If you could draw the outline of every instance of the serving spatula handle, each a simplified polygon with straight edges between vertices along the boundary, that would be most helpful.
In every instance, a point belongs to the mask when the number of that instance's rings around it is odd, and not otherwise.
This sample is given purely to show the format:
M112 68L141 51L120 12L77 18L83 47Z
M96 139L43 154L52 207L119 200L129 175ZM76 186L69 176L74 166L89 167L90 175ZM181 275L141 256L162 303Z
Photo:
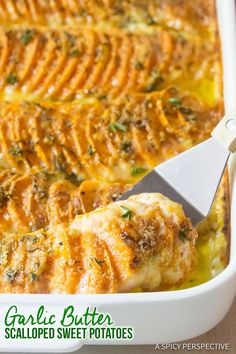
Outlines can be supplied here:
M232 152L236 151L236 120L233 116L227 115L222 119L214 129L211 134L216 140L226 147L226 149Z

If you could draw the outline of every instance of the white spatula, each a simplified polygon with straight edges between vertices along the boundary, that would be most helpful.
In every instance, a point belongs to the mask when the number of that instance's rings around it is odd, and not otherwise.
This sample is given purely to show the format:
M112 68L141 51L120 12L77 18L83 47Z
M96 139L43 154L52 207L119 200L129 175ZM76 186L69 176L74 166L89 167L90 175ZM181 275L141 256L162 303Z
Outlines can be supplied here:
M143 193L159 192L182 205L186 214L191 220L194 226L199 223L209 214L217 190L230 154L236 150L236 118L229 116L225 116L211 133L212 137L200 144L159 165L155 168L121 197L120 200L126 199L132 195Z

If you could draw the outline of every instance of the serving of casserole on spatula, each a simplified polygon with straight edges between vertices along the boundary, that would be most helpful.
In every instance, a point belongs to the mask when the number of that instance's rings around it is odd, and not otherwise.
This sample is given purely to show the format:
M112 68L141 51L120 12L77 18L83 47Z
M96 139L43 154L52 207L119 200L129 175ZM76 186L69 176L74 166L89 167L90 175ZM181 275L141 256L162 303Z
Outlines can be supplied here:
M236 150L236 119L233 114L232 116L225 116L219 123L212 132L212 137L190 149L170 159L156 167L141 180L123 195L119 200L124 200L133 195L143 193L148 193L159 192L182 205L186 214L191 220L194 226L206 218L210 211L217 190L230 154Z

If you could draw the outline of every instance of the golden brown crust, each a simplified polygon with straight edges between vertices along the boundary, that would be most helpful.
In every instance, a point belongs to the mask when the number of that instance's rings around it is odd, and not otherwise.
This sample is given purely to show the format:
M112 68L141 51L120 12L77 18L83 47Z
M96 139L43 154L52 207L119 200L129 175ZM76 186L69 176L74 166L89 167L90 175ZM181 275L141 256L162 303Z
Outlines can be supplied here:
M41 230L27 234L1 234L0 247L1 260L0 265L0 292L31 293L108 293L124 291L129 291L138 286L146 290L156 289L164 282L172 285L184 278L191 269L195 261L195 242L197 235L190 222L185 216L181 206L158 194L143 194L121 202L117 202L106 207L85 215L76 217L72 225L58 225L47 230ZM131 211L129 217L124 216L125 208Z
M222 115L222 70L214 0L125 0L78 1L70 0L9 0L0 2L0 146L0 225L1 241L0 290L4 292L45 292L74 293L78 292L105 293L130 290L137 285L145 290L164 289L181 285L195 263L195 242L183 242L177 236L180 230L188 230L189 224L183 214L175 226L167 214L168 206L162 198L163 210L155 206L149 217L146 213L154 202L149 195L142 200L130 199L135 212L131 221L118 217L113 206L107 208L108 213L98 212L102 220L111 217L111 225L115 225L115 233L111 238L109 226L104 224L101 234L95 230L96 220L81 233L74 234L66 225L77 215L108 205L156 164L204 140ZM228 190L225 183L220 190L211 215L200 231L199 243L211 251L203 258L209 275L199 282L206 281L223 269L226 263L226 256L228 224L228 201L224 197ZM76 218L81 227L86 227L85 216ZM160 239L159 222L166 232ZM95 214L88 215L88 223ZM173 218L179 209L174 208ZM38 229L51 227L48 231ZM146 209L140 206L147 203Z
M53 26L69 24L73 25L84 24L91 24L106 27L106 28L115 27L130 29L142 23L150 32L157 26L162 26L180 31L184 30L193 34L208 36L212 35L216 27L215 14L215 6L214 1L198 0L193 1L189 0L129 0L125 1L109 0L96 1L92 0L75 1L61 0L54 1L36 0L23 0L19 1L11 0L1 1L0 8L0 22L9 25L9 23L34 25L39 24Z
M126 185L119 183L108 183L96 181L78 181L75 179L68 180L61 174L48 174L43 171L32 175L23 175L15 173L10 170L4 170L0 172L0 232L28 232L33 231L60 223L71 222L76 215L91 211L98 207L104 206L114 201L128 189L130 185Z
M185 88L191 87L193 81L199 83L203 80L214 80L217 85L218 72L216 59L218 58L218 44L210 41L203 45L198 39L189 39L187 35L170 31L157 27L153 33L131 33L115 28L106 31L95 28L71 27L60 29L51 29L40 27L15 27L8 29L0 27L0 90L8 100L14 92L19 97L37 99L71 100L80 97L96 97L107 96L113 98L130 93L155 91L177 82L181 85L181 81L185 80ZM200 59L204 58L204 62Z
M110 181L133 181L137 179L138 175L136 167L141 167L147 169L207 138L218 119L219 115L215 109L211 109L193 96L179 92L176 88L170 88L160 92L128 96L118 100L113 103L96 100L94 102L80 105L76 102L59 104L43 103L38 104L27 102L17 103L8 103L0 102L0 150L6 167L15 169L20 172L29 173L32 169L36 172L44 170L50 173L60 172L68 176L75 176L78 180L90 178L103 179ZM179 104L172 104L171 100L177 101Z

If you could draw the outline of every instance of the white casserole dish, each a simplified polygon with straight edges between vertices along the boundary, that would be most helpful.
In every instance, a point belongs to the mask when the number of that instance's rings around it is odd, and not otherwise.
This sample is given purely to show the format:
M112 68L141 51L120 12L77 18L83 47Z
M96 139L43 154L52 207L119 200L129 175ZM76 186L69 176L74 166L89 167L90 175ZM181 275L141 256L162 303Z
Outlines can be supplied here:
M168 292L140 293L101 295L16 295L12 294L0 295L1 315L11 304L17 304L22 313L35 313L35 309L43 303L49 312L60 315L64 307L71 304L80 309L89 306L96 306L100 312L108 312L117 326L134 326L134 339L130 341L89 341L89 344L154 344L185 340L203 333L214 327L223 319L230 307L236 294L236 241L235 237L236 233L236 158L232 157L229 165L231 194L231 248L229 265L220 275L206 283L190 289ZM225 110L229 112L236 103L236 27L235 0L217 0L218 18L222 42L224 77ZM44 340L10 340L4 339L4 316L0 315L0 352L65 352L74 351L85 343L78 340L64 340L60 339Z

